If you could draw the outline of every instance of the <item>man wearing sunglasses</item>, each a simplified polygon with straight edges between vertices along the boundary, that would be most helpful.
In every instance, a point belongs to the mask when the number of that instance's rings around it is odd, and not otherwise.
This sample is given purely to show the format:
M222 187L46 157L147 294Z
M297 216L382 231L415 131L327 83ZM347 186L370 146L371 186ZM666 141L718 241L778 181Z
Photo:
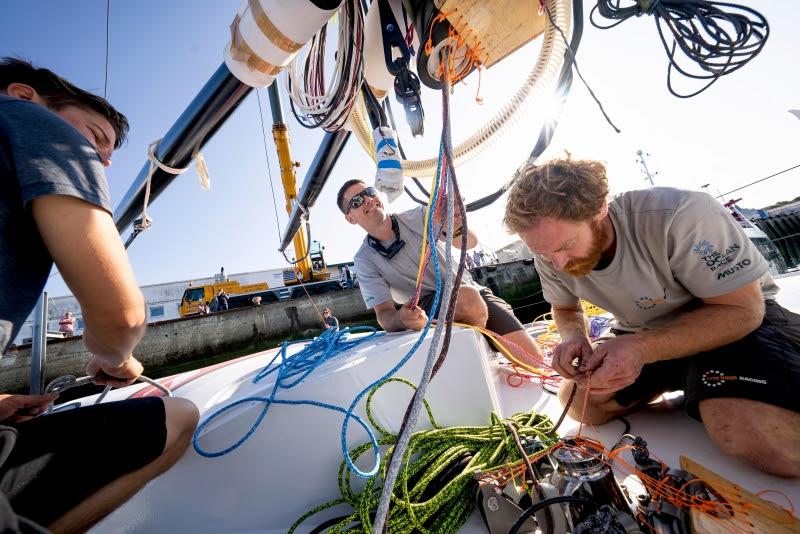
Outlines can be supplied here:
M425 207L420 207L396 214L387 213L377 191L360 180L349 180L339 189L336 203L349 223L359 226L368 233L354 258L363 299L368 308L374 309L378 322L386 331L421 330L426 323L433 304L435 291L435 276L433 266L429 264L423 276L423 286L418 306L411 306L410 302L415 292L424 231ZM465 271L458 292L454 321L486 328L505 337L535 357L542 357L538 346L527 333L506 302L473 281L469 273ZM436 246L440 267L445 267L445 244L443 235ZM458 218L455 222L453 245L460 248L461 222ZM467 230L467 245L470 249L478 244L477 238L471 230ZM454 272L458 265L454 262Z

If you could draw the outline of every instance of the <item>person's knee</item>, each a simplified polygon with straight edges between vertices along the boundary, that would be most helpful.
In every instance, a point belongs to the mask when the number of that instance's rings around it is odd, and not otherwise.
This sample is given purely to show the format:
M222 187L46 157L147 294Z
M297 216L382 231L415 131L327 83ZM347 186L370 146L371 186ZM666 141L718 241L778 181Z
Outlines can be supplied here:
M787 426L796 426L796 422L787 421L786 417L800 419L800 414L792 413L784 409L745 399L723 398L703 400L699 404L699 411L711 440L725 453L762 471L776 476L796 478L800 476L800 454L798 450L800 443L795 429L786 431Z
M167 429L167 438L165 446L165 450L174 447L187 448L199 420L199 412L195 404L188 399L175 397L163 398L165 410L165 422Z
M488 317L488 310L486 304L476 288L469 286L461 286L459 289L455 317L456 321L465 323L485 328Z
M586 398L586 390L578 387L573 395L573 388L574 382L568 380L564 380L559 389L558 396L562 406L565 408L569 405L568 415L572 419L576 421L594 425L604 424L616 417L617 413L608 404L610 403L606 399Z

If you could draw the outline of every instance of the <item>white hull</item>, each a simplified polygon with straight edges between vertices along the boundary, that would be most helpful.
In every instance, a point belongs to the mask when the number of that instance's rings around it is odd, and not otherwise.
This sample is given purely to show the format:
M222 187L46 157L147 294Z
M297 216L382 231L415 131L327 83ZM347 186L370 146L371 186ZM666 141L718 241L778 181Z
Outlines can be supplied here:
M205 459L191 448L173 469L147 485L141 492L95 527L94 533L149 532L284 532L301 514L338 496L337 471L342 458L340 439L343 414L311 406L275 405L248 442L225 456ZM563 410L556 398L531 381L514 388L505 383L506 374L490 361L493 354L482 337L471 331L455 328L448 360L432 383L427 397L439 422L444 425L487 424L492 409L504 416L533 409L556 420ZM634 434L645 437L652 453L676 468L683 454L752 492L777 488L796 504L800 504L800 483L768 476L723 455L708 438L702 425L665 401L628 417ZM417 334L403 333L378 337L323 365L295 389L279 391L280 399L311 399L347 407L355 394L394 366L415 342ZM268 396L274 382L269 377L253 385L252 378L274 357L274 349L216 366L213 370L197 370L160 381L173 388L175 395L188 398L200 408L202 420L234 400L252 396ZM264 405L253 402L226 413L209 426L200 442L206 450L222 450L246 433ZM380 423L396 431L411 394L409 388L394 383L377 394L374 409ZM778 299L789 308L800 310L800 276L791 276L777 280L783 290ZM427 340L398 374L417 384L427 351ZM597 436L609 447L623 431L622 422L614 421L596 428ZM137 385L112 392L107 398L114 400L151 392L153 388ZM351 448L368 440L363 430L351 421L348 442ZM461 532L486 532L477 511ZM579 424L567 418L558 432L563 435L575 434ZM300 532L306 532L334 513L317 515ZM418 427L430 427L424 414ZM364 416L363 399L355 413ZM596 431L586 427L583 434L591 437ZM301 346L293 346L289 353L299 351ZM373 466L358 464L363 470Z

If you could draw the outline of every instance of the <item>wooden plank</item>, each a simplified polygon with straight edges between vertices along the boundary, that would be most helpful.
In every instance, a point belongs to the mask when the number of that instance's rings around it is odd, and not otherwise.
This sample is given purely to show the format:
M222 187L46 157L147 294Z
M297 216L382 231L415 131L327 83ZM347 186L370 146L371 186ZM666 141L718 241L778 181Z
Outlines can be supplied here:
M740 486L729 481L688 458L681 456L680 461L682 469L701 479L735 507L744 510L736 512L732 518L725 519L712 517L696 509L692 509L690 513L692 524L693 532L700 534L728 534L732 532L745 532L787 534L800 532L800 520L790 515L788 511L747 491Z
M440 10L465 42L477 56L485 67L490 67L539 35L544 31L547 18L546 12L541 13L539 0L446 0L441 5Z

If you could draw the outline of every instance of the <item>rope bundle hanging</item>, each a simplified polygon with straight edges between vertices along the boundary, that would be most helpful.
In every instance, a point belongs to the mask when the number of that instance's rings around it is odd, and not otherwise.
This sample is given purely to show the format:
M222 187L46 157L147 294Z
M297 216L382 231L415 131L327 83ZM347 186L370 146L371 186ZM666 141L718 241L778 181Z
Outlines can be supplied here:
M623 8L621 0L598 0L589 18L594 26L603 29L612 28L634 16L652 15L655 19L659 35L669 60L667 83L670 93L680 98L688 98L700 94L720 78L741 68L762 51L769 34L769 26L764 16L751 8L735 4L705 0L636 0ZM671 75L673 68L688 79L711 80L700 89L690 94L680 94L673 88ZM691 72L679 64L675 54L678 48L699 70ZM596 11L601 16L614 22L607 25L599 24L595 19ZM665 29L673 36L671 47L668 43Z
M359 93L363 79L364 12L360 0L346 0L339 12L339 31L333 76L328 87L325 80L325 66L327 39L327 24L313 37L303 61L299 53L287 67L286 88L290 98L291 109L298 122L307 129L320 127L329 132L338 131L347 119Z

